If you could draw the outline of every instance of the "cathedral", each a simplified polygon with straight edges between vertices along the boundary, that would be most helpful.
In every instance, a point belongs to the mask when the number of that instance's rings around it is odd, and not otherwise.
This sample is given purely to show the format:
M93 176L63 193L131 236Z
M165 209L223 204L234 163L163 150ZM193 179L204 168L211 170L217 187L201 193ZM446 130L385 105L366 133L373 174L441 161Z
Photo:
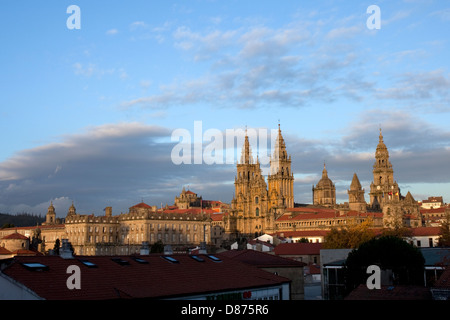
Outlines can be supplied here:
M143 202L129 208L129 212L113 216L111 207L105 207L105 215L99 216L78 214L72 202L64 222L56 218L55 208L51 202L46 215L46 221L42 225L21 229L25 236L38 233L41 244L42 252L52 248L56 239L68 239L76 254L92 255L119 254L130 254L138 252L143 244L151 245L158 241L181 250L205 244L218 247L244 237L253 238L263 234L278 234L282 232L305 230L321 231L348 224L350 220L359 223L372 218L374 228L419 227L425 225L418 203L408 191L407 196L402 196L398 184L394 178L394 170L389 158L389 153L380 128L378 144L375 151L375 160L372 171L374 179L370 185L369 202L365 200L365 192L355 172L348 190L348 201L343 204L336 204L336 188L324 163L321 179L312 188L312 203L303 205L294 204L294 175L291 166L291 157L288 153L279 124L278 132L270 159L270 165L266 181L258 158L253 156L249 138L246 134L239 161L236 166L236 174L234 184L234 195L230 205L220 201L204 200L194 192L183 189L180 195L175 197L174 204L163 207L151 206ZM0 231L0 238L14 233L15 229L5 229Z
M294 207L293 173L291 167L291 157L287 155L286 146L279 126L274 152L270 162L270 169L267 178L267 183L262 175L259 162L253 158L247 136L242 149L241 161L237 165L237 174L235 178L235 193L231 205L231 214L224 217L228 232L250 236L296 229L327 228L347 223L346 217L358 216L358 222L362 222L370 216L374 221L374 227L381 227L393 228L402 226L413 227L420 227L423 223L418 202L414 199L410 193L403 197L397 182L395 181L393 167L389 159L388 149L384 142L381 128L379 134L379 140L375 153L375 161L372 172L373 180L370 186L369 203L365 200L365 192L355 172L348 190L348 202L341 204L336 203L336 186L329 177L325 162L321 179L312 188L312 204L298 208ZM298 221L307 217L306 213L315 212L318 221ZM285 221L293 218L297 221L286 223Z
M269 174L266 182L262 172L258 158L254 159L252 153L247 134L246 134L240 161L237 165L237 174L235 178L235 195L231 201L233 215L228 217L227 220L231 220L236 232L242 235L251 236L256 236L266 233L271 233L275 232L275 220L283 214L286 208L294 207L294 194L293 189L294 177L291 168L291 158L287 153L285 143L279 126L273 154L270 161L270 165ZM227 221L229 225L231 221Z

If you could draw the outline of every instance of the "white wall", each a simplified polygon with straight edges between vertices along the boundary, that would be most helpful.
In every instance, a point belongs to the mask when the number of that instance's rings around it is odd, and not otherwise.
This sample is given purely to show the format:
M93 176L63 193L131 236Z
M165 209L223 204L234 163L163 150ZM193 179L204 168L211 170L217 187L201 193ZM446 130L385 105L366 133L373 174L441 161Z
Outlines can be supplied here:
M33 292L21 284L17 282L5 275L0 272L0 300L43 300Z
M437 236L416 236L412 238L413 244L418 247L421 248L426 248L430 247L429 242L429 238L432 238L433 243L433 247L436 247L438 243L439 236L435 235ZM419 242L420 240L420 244Z

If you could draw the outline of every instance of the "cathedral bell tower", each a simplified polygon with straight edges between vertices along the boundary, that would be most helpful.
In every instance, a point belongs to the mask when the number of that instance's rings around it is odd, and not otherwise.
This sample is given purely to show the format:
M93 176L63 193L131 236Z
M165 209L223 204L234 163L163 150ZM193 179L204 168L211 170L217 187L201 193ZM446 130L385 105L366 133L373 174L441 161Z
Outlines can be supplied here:
M52 201L50 205L48 208L48 210L46 216L46 220L45 224L47 225L54 224L56 223L56 219L55 206L54 208Z
M275 145L273 156L270 162L270 171L268 177L268 189L270 200L270 207L274 208L277 207L284 209L285 208L294 208L294 191L293 193L294 177L291 168L291 156L287 155L285 143L281 132L280 125L278 125L278 134Z
M245 235L257 236L265 232L272 231L273 227L273 222L268 215L268 202L267 187L258 159L254 160L248 138L247 133L246 134L240 162L237 165L237 174L235 178L235 197L232 201L232 208L235 213L237 219L236 226L238 232Z
M396 181L394 181L392 165L389 160L389 152L384 142L382 133L380 128L379 141L375 154L375 162L373 166L373 181L370 187L370 204L373 209L382 209L385 204L391 202L399 201L400 197L400 190Z

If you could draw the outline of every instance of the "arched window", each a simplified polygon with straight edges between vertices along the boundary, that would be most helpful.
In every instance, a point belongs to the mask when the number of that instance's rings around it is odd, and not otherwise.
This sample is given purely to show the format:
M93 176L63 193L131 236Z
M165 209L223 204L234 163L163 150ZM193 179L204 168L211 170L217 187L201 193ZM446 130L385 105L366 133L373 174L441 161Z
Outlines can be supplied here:
M259 196L255 197L255 204L258 204L259 202L259 197L257 197Z
M256 208L255 212L257 217L258 215L259 217L259 208Z

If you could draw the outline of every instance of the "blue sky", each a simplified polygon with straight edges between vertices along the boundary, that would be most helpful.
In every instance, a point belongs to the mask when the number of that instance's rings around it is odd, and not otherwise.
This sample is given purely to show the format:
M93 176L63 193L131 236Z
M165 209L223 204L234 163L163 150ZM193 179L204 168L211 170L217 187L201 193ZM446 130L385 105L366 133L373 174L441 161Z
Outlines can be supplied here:
M44 212L52 199L59 215L64 216L72 200L80 212L102 214L102 208L111 205L117 214L143 199L150 204L171 203L185 184L207 199L232 200L235 169L233 165L174 165L170 163L171 133L179 127L193 132L194 121L202 121L203 129L276 128L279 120L293 163L296 202L310 202L312 184L317 183L325 160L330 177L336 184L339 202L347 201L346 189L356 171L368 195L378 131L381 126L390 153L395 177L405 195L408 190L419 200L440 194L450 202L450 133L448 126L450 108L449 45L450 3L443 1L402 1L127 1L3 1L0 19L2 98L0 104L0 126L3 132L0 151L0 212ZM72 31L66 27L67 7L72 4L80 7L81 29ZM366 11L371 4L379 5L381 15L381 30L369 30L365 24L370 15Z

